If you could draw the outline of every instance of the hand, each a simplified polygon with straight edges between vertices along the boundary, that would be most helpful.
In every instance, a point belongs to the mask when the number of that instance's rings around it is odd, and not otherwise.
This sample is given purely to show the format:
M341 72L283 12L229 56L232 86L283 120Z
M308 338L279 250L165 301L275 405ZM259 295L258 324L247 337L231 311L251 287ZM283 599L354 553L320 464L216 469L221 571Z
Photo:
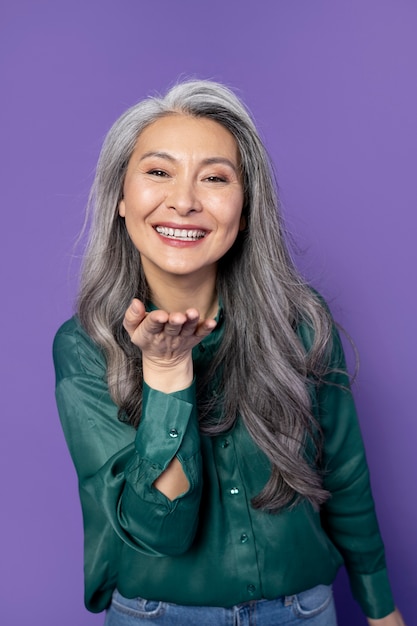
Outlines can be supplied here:
M143 303L135 298L126 312L123 324L133 343L141 349L144 379L151 387L158 389L167 393L185 388L191 384L193 376L192 359L192 348L196 345L216 327L216 320L210 319L200 321L198 310L191 308L184 313L178 312L169 313L162 310L158 310L146 313Z
M375 619L367 618L369 626L405 626L405 622L397 608L394 612L381 619Z

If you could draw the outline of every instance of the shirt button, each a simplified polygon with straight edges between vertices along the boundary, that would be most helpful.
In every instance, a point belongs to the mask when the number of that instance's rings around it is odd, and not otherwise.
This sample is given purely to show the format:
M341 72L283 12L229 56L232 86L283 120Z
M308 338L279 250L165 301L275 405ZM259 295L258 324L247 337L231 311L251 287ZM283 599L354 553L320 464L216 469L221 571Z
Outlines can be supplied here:
M178 437L178 433L177 429L174 428L169 431L169 436L172 438L176 438Z
M246 543L249 539L248 535L246 533L242 533L240 537L240 540L242 544Z
M239 493L239 489L236 487L234 487L230 489L230 493L233 495L237 495Z
M223 448L227 448L229 445L229 441L226 439L221 442L221 447Z
M256 589L255 585L251 584L250 584L248 585L247 586L247 590L250 595L253 595L255 593Z

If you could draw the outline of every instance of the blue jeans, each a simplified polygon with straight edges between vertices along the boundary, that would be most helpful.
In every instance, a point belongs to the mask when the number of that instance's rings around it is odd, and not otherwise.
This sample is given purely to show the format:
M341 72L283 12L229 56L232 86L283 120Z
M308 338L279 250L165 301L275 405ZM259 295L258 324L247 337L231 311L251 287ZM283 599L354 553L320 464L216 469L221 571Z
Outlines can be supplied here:
M192 606L182 606L164 602L146 600L141 598L129 599L125 598L116 590L113 595L113 599L106 615L105 626L132 626L143 624L150 626L275 626L283 625L292 626L300 625L311 626L337 626L337 622L331 586L320 585L311 589L295 595L278 598L274 600L251 601L228 608Z

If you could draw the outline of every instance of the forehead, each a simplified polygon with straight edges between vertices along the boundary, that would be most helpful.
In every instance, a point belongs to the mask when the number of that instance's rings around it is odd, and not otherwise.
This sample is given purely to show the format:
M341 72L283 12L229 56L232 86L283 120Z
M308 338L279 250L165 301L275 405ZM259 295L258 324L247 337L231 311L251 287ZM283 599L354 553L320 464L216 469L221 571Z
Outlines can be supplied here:
M216 121L205 117L197 117L181 114L173 114L162 117L149 125L139 134L136 144L135 151L162 150L178 153L186 151L207 153L211 156L226 156L238 162L239 158L239 152L236 140L230 131Z

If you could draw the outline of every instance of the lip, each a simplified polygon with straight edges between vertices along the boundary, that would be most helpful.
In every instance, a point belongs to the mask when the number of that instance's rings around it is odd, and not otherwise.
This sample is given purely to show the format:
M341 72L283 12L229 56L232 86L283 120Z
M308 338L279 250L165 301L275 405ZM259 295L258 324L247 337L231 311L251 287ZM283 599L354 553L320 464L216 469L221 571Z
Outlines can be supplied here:
M207 232L208 234L209 230L200 224L189 224L169 222L157 222L151 225L154 229L158 226L182 230L197 230Z
M206 238L210 231L195 224L182 224L168 223L164 222L155 224L152 226L159 239L166 245L178 248L188 248L200 245ZM184 233L194 231L195 236L188 236Z

